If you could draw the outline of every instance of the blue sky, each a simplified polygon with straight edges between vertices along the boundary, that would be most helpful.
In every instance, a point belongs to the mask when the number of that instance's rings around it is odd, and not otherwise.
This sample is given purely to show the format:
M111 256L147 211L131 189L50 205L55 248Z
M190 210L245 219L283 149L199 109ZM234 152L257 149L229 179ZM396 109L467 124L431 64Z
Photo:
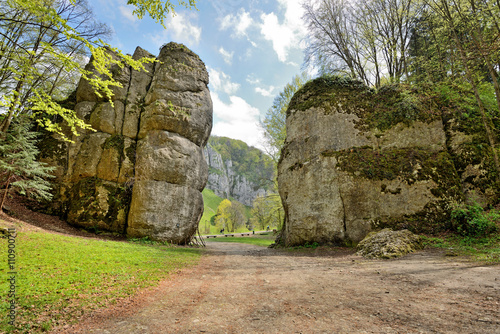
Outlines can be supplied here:
M182 43L199 55L206 65L210 75L209 87L214 105L214 125L211 134L244 140L248 145L263 148L263 137L258 125L259 119L263 117L272 104L274 98L293 77L301 72L303 60L303 42L305 31L301 18L302 14L301 0L198 0L197 11L178 7L177 16L166 18L167 30L149 18L138 19L132 15L133 7L126 5L126 0L89 0L97 19L109 25L115 31L110 44L130 54L139 46L157 55L161 46L171 41Z

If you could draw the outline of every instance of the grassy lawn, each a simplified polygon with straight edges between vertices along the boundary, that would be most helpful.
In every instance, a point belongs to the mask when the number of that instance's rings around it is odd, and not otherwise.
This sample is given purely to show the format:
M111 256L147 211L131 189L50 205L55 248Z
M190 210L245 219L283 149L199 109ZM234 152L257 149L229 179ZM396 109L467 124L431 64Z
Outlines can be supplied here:
M7 293L9 288L7 280L7 239L0 239L0 258L3 259L0 266L1 274L0 289L1 293L0 306L1 319L0 332L35 333L47 331L55 325L63 323L70 323L83 314L97 308L116 303L118 299L134 294L138 289L154 285L178 269L198 263L202 250L160 245L147 245L129 242L121 242L86 239L39 232L20 232L16 239L16 295L17 317L14 328L7 323L8 305Z
M210 220L216 213L218 207L223 200L223 199L217 196L212 190L206 188L202 191L204 202L204 212L202 217L199 223L199 230L202 235L207 235L220 234L219 229L215 226L211 226ZM251 207L245 206L245 215L248 221L251 217ZM240 226L234 233L240 233L249 232L245 226ZM230 201L235 201L235 198L230 198Z
M228 242L241 243L257 245L266 247L270 245L275 241L276 237L272 235L272 233L268 234L262 234L249 237L221 237L205 239L206 242Z
M218 207L220 203L223 199L217 196L212 190L206 188L202 191L204 202L204 212L202 217L199 223L199 227L200 233L205 234L210 234L217 233L216 227L211 225L210 222L211 217L215 215Z
M424 237L426 246L430 247L446 249L449 256L466 256L475 261L493 264L497 264L500 263L500 233L499 233L488 236L487 238L477 238L465 237L454 234L450 234L437 237Z

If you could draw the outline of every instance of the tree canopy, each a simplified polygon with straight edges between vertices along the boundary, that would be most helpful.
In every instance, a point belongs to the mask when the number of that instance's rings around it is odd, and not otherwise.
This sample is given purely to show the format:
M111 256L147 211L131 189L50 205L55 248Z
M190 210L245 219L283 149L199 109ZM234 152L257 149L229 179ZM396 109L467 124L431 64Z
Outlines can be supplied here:
M228 232L234 232L239 227L244 225L246 220L245 213L244 205L236 201L231 202L229 199L225 199L219 204L215 218L215 223L218 229L224 229Z
M4 137L13 119L22 114L33 116L38 124L49 131L57 133L67 140L58 121L54 121L55 116L62 118L73 134L77 135L77 128L90 129L89 125L77 117L73 110L67 109L55 102L68 93L68 86L63 83L69 81L71 87L80 76L89 81L98 95L111 99L111 86L121 86L112 76L109 65L116 64L121 67L125 65L144 70L143 64L154 60L144 58L137 61L106 43L105 38L111 32L106 26L95 21L86 0L2 0L0 4L0 88L4 94L0 102L0 106L5 112L0 121L0 136ZM130 0L126 3L136 6L135 14L140 18L147 14L163 24L166 13L175 12L176 6L169 0ZM96 72L86 70L82 65L82 60L90 55ZM195 9L196 0L178 1L178 5ZM112 57L107 50L111 50L118 56Z
M267 147L267 153L271 156L275 163L277 163L279 159L281 148L283 147L286 137L286 113L290 101L293 96L310 78L305 72L300 75L297 75L293 77L290 83L286 84L282 91L276 96L271 107L269 108L264 117L260 122L261 128L263 129Z

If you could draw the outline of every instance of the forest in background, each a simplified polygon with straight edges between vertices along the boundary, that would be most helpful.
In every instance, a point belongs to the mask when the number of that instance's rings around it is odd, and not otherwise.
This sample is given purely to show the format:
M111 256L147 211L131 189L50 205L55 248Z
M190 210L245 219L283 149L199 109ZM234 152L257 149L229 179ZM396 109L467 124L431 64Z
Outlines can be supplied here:
M243 177L250 182L251 190L262 189L266 191L265 195L257 196L251 206L245 206L232 197L222 198L216 195L208 184L203 193L205 206L205 210L198 229L203 234L218 234L223 228L227 232L244 232L256 230L264 230L268 227L279 228L283 217L282 207L277 193L275 164L270 156L258 149L247 145L244 141L223 137L211 136L208 145L221 156L223 163L230 162L231 166L231 173L227 169L223 171L210 167L209 174L220 174L235 173L231 177L234 182L238 182Z

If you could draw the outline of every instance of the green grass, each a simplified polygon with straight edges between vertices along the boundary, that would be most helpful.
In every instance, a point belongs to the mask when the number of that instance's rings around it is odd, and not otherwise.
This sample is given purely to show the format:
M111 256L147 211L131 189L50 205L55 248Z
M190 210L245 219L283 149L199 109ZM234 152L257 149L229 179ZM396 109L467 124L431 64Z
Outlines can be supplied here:
M1 297L0 302L0 312L2 316L0 324L0 332L37 333L46 331L58 324L70 323L82 315L94 309L116 303L120 298L132 295L139 289L154 285L181 268L198 263L201 255L201 250L154 244L144 244L87 239L37 232L23 232L18 234L16 241L17 260L16 267L16 296L17 316L15 327L8 325L7 312L8 303L7 294L9 290L7 279L7 239L0 239L0 259L6 259L1 261L0 270L1 279L0 284Z
M208 242L224 242L241 243L250 244L254 245L267 247L272 244L275 240L275 236L265 234L267 235L257 235L250 237L224 237L210 238L205 240Z
M465 256L475 261L493 264L500 264L500 233L496 233L488 236L488 237L479 238L465 237L459 235L453 234L444 235L439 237L424 237L424 242L427 247L439 248L447 250L447 254L453 256Z
M202 193L204 202L204 212L202 217L199 223L199 230L202 235L209 235L220 234L219 230L216 226L212 226L210 222L211 217L215 216L218 207L223 200L223 198L217 196L212 190L205 188ZM246 206L245 207L245 214L247 220L251 217L251 208ZM248 229L244 226L238 228L235 232L236 233L248 232ZM235 201L235 198L230 198L230 201Z
M201 234L213 234L217 233L216 227L211 225L210 220L216 213L217 209L219 205L223 199L217 196L212 190L205 188L202 193L204 202L204 212L202 217L199 223L199 229Z

